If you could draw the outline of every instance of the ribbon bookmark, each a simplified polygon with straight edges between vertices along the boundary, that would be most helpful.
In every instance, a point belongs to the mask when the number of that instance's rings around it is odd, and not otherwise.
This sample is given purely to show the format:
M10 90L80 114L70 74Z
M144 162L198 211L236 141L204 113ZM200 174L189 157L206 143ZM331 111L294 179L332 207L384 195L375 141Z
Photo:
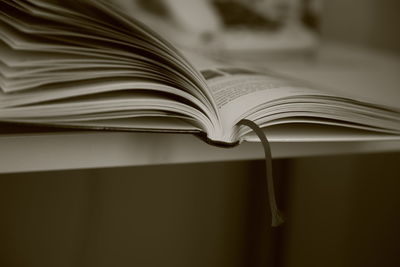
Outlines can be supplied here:
M268 195L270 209L272 222L272 227L278 226L284 222L282 215L278 208L276 203L274 185L272 171L272 159L270 146L268 141L264 133L258 125L252 121L245 119L240 120L237 125L243 125L247 126L252 129L259 138L263 146L265 155L266 167L266 175Z

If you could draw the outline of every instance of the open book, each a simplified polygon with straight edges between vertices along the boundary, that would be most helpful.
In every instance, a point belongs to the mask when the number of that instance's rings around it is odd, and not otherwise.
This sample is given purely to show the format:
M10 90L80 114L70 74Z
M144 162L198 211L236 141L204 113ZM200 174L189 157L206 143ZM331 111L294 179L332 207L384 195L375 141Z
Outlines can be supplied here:
M383 139L398 138L400 133L400 110L392 107L376 105L334 95L303 82L287 78L272 72L267 73L218 63L180 51L157 34L106 1L98 0L9 0L0 2L0 121L4 124L40 125L64 128L120 130L193 133L203 137L212 144L233 145L243 140L258 140L249 127L237 125L240 120L246 119L254 122L268 133L272 133L284 140L317 140L328 140L338 138L342 140Z

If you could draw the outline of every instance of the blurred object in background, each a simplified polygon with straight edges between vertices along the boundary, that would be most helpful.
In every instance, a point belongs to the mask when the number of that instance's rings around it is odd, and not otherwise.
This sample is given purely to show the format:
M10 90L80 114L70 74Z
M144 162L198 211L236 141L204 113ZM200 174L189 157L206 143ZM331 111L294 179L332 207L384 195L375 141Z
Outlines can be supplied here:
M258 59L262 60L274 58L291 57L295 55L310 55L316 50L318 43L319 18L321 11L321 0L113 0L131 15L140 20L178 46L182 48L193 50L206 54L222 56L233 59L251 60Z
M212 2L217 9L223 22L223 26L222 38L224 49L230 57L246 59L262 59L280 56L292 56L296 54L308 54L316 50L317 44L318 19L319 1L287 0L213 0Z

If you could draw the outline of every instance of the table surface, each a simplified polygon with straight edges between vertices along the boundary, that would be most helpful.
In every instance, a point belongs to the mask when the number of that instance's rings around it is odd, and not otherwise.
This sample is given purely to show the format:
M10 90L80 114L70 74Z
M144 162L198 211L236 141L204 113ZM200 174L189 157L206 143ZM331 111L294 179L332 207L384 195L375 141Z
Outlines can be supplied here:
M193 135L176 134L102 132L85 132L71 132L4 135L0 137L0 173L4 173L91 168L150 165L235 160L263 159L263 154L262 146L258 143L244 143L234 148L222 148L208 145ZM359 48L340 45L323 45L317 57L311 60L289 61L280 61L267 64L269 68L294 77L311 81L318 85L323 86L357 99L393 106L400 107L400 59L395 56ZM272 140L271 149L274 158L278 158L355 153L380 152L389 152L400 151L400 140L371 141L321 142L277 142Z

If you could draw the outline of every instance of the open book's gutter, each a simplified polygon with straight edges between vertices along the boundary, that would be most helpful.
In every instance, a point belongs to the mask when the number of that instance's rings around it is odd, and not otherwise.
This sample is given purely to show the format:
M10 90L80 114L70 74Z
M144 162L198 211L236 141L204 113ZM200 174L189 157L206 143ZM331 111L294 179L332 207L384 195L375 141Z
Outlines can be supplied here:
M275 193L274 186L272 171L272 159L270 146L267 138L264 133L258 125L252 121L245 119L240 120L237 125L243 125L247 126L252 129L259 138L262 143L264 149L266 164L266 178L267 182L268 200L270 208L272 222L272 226L277 226L281 225L284 221L280 211L279 210L276 203Z

